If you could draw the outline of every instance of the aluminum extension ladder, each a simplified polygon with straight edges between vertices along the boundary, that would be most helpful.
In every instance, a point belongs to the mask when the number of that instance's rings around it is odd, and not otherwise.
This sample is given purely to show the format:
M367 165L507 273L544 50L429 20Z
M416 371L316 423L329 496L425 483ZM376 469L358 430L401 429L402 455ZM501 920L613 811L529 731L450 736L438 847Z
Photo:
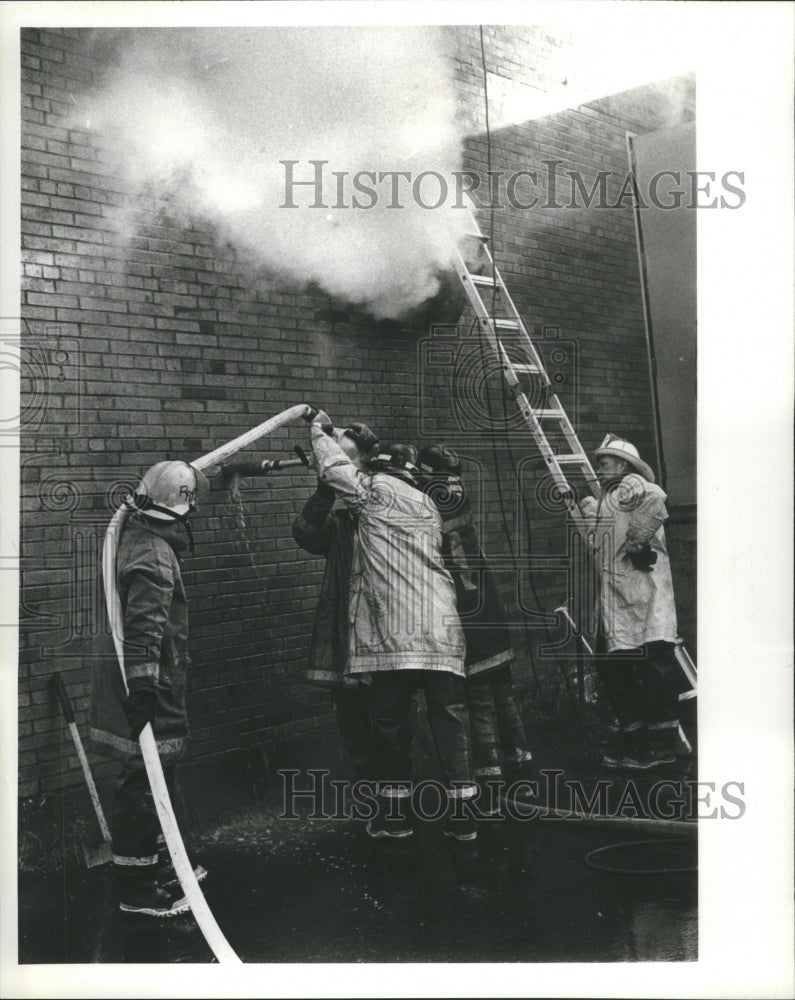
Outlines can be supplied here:
M456 262L457 272L476 315L482 331L500 363L504 379L526 424L529 428L560 493L560 497L581 533L585 536L586 526L564 469L574 469L581 473L592 495L598 499L602 492L596 474L556 393L541 356L526 328L494 261L488 246L489 237L482 233L472 212L468 209L470 229L464 234L464 241L477 243L480 266L487 267L488 274L471 271L459 244L456 248ZM520 376L529 376L535 379L542 405L533 407L520 381ZM556 426L567 449L566 453L554 453L544 426ZM519 362L512 360L505 345L506 334L512 339L509 345L519 349L526 360ZM480 289L487 290L502 315L498 315L496 308L489 308L481 295Z
M482 232L472 211L468 208L469 227L455 251L456 269L484 336L500 363L504 380L525 422L529 428L559 492L560 498L583 538L587 535L586 523L576 503L576 495L564 470L576 470L593 496L598 499L601 491L597 476L546 370L543 359L528 332L495 263L489 247L489 237ZM680 702L696 696L697 675L695 666L682 641L677 639L674 652L691 688L680 695ZM527 376L534 384L533 396L539 399L540 405L533 406L520 380ZM546 428L557 431L558 446L566 449L561 453L553 450ZM523 359L519 362L511 358L508 348L521 353ZM474 246L476 253L463 253L461 244ZM491 300L490 306L485 302L482 290ZM680 726L680 738L686 740ZM470 270L473 262L477 270Z

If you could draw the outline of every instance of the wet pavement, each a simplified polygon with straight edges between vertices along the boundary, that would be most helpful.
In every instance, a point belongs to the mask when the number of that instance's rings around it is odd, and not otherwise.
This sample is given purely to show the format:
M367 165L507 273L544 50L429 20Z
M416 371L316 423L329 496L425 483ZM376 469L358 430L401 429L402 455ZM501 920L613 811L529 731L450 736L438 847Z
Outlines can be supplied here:
M349 820L281 819L276 788L259 807L243 812L221 828L206 831L194 841L199 859L210 872L203 886L209 904L229 943L245 963L556 962L689 961L697 959L697 905L696 840L644 839L631 829L602 830L572 822L519 821L481 822L478 855L442 836L442 822L423 822L407 846L383 848ZM71 869L48 875L19 875L19 963L211 963L214 958L190 915L162 921L122 914L115 908L112 871L108 868ZM633 870L683 868L689 870L651 876L600 870L593 863ZM595 850L619 843L641 841L635 848L592 855Z

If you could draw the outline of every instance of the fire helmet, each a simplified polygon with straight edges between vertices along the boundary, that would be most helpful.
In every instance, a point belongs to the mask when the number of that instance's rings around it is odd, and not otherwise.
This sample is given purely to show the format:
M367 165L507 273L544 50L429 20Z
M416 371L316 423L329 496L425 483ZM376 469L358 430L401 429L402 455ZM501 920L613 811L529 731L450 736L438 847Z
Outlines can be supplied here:
M650 466L641 459L637 448L634 444L613 434L607 434L599 448L594 453L595 458L604 455L616 457L623 460L649 482L654 484L655 480L654 473Z
M424 446L419 452L417 461L418 469L415 477L421 489L433 500L443 519L448 520L466 511L468 503L460 475L461 469L460 461L456 453L442 443L435 443Z
M415 470L416 450L413 446L400 443L392 443L380 449L378 454L370 461L370 468L377 468L386 467L393 469L406 470L410 472Z
M441 443L428 444L419 451L418 464L422 472L455 475L460 475L461 471L460 460L454 451Z
M149 468L145 473L136 491L130 499L131 504L148 517L162 521L183 520L198 507L200 496L206 496L209 484L203 473L184 461L162 461Z

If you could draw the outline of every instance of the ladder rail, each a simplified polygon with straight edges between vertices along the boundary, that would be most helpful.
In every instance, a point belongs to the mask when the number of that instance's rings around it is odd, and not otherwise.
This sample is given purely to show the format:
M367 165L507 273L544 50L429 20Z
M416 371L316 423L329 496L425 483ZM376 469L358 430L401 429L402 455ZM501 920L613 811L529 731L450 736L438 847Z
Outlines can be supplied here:
M601 492L594 470L558 397L554 391L543 360L524 324L480 231L476 220L470 210L470 218L473 229L472 235L481 239L481 244L493 276L489 282L502 297L511 316L510 320L520 335L521 344L532 360L532 366L517 366L512 362L496 329L503 317L495 317L485 304L473 275L459 247L456 250L459 276L482 329L491 347L501 364L503 376L525 421L529 427L572 517L581 533L585 535L587 527L574 498L574 492L558 460L574 457L592 494L598 498ZM547 398L547 406L538 408L543 418L556 419L571 451L572 456L557 456L552 450L541 422L520 384L517 371L525 371L537 374Z
M518 325L519 330L524 338L534 361L542 371L545 385L551 385L551 381L548 376L542 359L524 324L522 318L498 269L488 246L484 240L482 247L492 271L493 279L499 293L503 295L509 309ZM473 226L480 232L479 226L470 207L468 209L469 217ZM462 263L466 266L461 256L459 252Z
M522 416L527 423L565 503L571 517L581 534L585 536L587 532L587 525L577 505L572 488L559 462L548 441L544 430L516 376L504 346L496 334L493 320L470 278L465 262L459 253L460 266L463 270L460 276L482 327L493 350L500 361L503 374ZM595 475L585 453L581 449L582 463L588 476L593 477L593 483L589 483L593 491L595 483ZM538 365L539 373L548 378L542 362Z
M473 232L481 242L481 248L492 271L494 284L504 299L522 336L525 346L529 351L534 362L542 372L544 387L548 397L553 395L556 408L560 409L560 420L564 435L573 451L582 449L575 430L554 389L545 368L543 360L525 325L496 264L472 210L470 206L467 209ZM590 476L597 488L591 492L598 498L600 492L594 471L590 469ZM459 248L458 253L461 266L469 272ZM473 292L482 303L482 300L473 281ZM489 316L492 324L498 323L499 319Z
M477 240L491 275L473 274L461 250L460 243L455 246L459 276L482 330L499 361L504 379L527 425L557 486L579 533L587 542L589 527L576 502L574 492L561 466L571 465L579 467L593 496L598 499L601 495L601 486L573 425L552 385L542 357L523 321L489 249L488 238L483 233L472 210L471 201L467 209L472 229L463 237ZM522 346L530 357L532 365L513 363L497 331L500 326L517 332ZM681 668L691 685L691 689L682 699L696 697L697 667L679 638L674 649ZM537 375L547 403L546 407L532 407L518 377L519 373ZM567 455L554 453L541 423L543 419L556 420L571 452ZM495 299L499 296L504 309L511 316L497 317L487 306L479 290L480 286L492 288Z

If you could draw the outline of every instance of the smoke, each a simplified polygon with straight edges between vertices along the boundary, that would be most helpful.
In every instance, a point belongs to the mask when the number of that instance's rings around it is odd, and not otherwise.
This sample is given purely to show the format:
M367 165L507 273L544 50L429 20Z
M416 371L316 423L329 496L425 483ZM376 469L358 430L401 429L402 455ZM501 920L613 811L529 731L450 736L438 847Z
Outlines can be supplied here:
M84 110L102 140L106 156L135 188L167 196L186 219L202 216L253 265L295 283L315 282L337 298L363 306L379 318L395 318L437 293L439 273L449 266L455 237L465 226L465 212L449 208L455 198L451 172L460 169L460 139L456 126L456 100L438 28L271 28L137 29L94 33L94 54L101 62L99 81ZM421 207L412 194L412 182L378 175L410 171L412 181L425 171L435 171L449 181L449 197L440 208ZM427 206L435 204L444 187L429 174L416 189ZM290 171L295 182L322 181L321 208L311 184L289 185ZM354 188L355 176L377 196L363 194Z

